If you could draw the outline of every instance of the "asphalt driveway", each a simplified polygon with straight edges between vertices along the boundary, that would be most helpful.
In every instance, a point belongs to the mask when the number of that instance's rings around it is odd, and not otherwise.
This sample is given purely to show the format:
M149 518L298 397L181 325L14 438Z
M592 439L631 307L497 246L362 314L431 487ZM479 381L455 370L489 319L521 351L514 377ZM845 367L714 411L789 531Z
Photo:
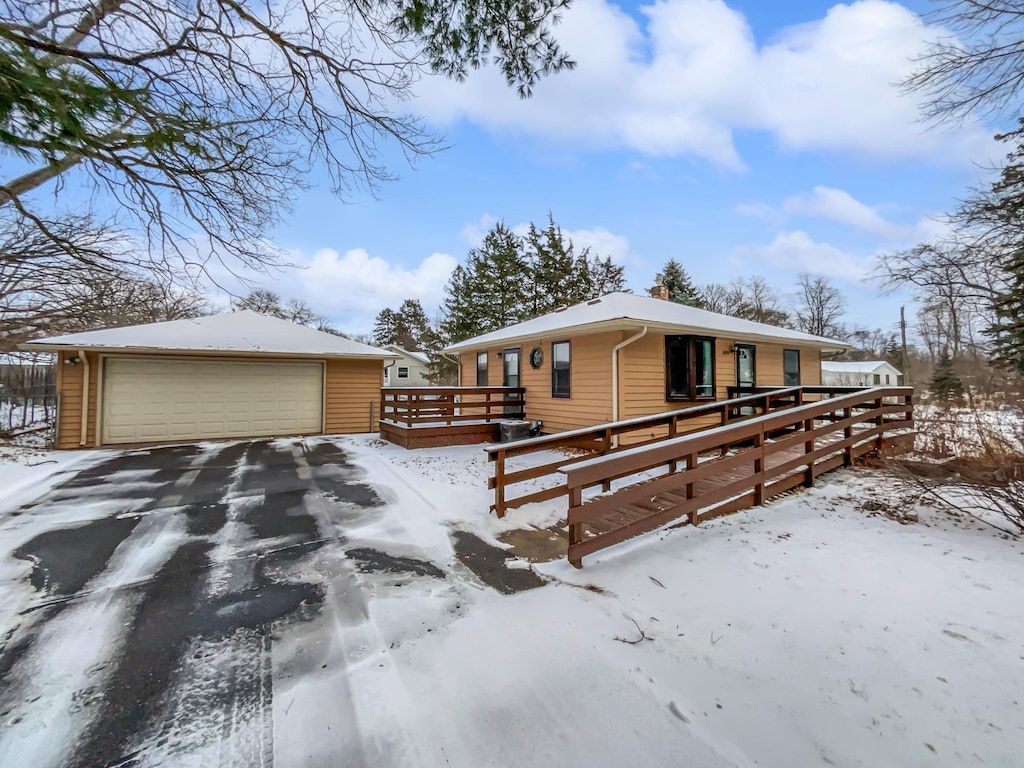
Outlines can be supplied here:
M366 616L369 591L407 587L414 582L445 585L448 573L411 551L387 552L369 542L351 539L347 532L379 517L383 501L340 447L328 441L285 440L163 448L119 453L65 480L41 498L0 519L0 590L12 598L0 630L0 755L12 765L54 766L197 765L243 766L306 763L302 745L273 724L293 706L274 699L289 679L312 675L328 667L339 626L355 625ZM337 742L329 751L332 764L359 765L367 760L354 723L346 732L344 684L332 686L332 715L338 718ZM303 628L324 623L325 604L330 606L330 626L311 634Z

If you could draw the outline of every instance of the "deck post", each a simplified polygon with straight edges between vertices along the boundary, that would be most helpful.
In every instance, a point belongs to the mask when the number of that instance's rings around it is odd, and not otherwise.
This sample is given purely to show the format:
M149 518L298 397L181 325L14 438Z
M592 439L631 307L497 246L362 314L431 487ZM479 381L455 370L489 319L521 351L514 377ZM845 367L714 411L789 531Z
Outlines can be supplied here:
M678 422L677 418L672 418L668 425L668 439L676 437L678 433ZM678 462L675 458L669 461L668 467L670 475L678 470Z
M884 423L884 416L881 411L883 404L883 398L881 396L875 400L875 407L878 412L874 419L872 420L877 426L881 427ZM881 452L884 445L884 431L880 430L874 441L876 451Z
M576 568L582 568L582 561L580 557L573 557L573 548L583 543L583 536L582 523L571 523L568 525L569 531L569 562ZM568 488L569 504L569 512L566 518L571 519L573 510L582 506L582 488L577 486Z
M754 488L754 506L760 506L764 504L764 480L765 458L765 436L763 428L755 438L755 454L753 470L755 478L760 477Z
M813 487L815 482L814 459L809 459L806 473L805 484L809 487ZM815 440L812 435L804 444L805 456L813 453L815 449ZM814 429L814 418L804 419L803 426L806 434L811 434Z
M505 450L499 450L495 455L494 459L495 463L494 475L495 489L495 499L494 508L497 515L500 518L504 517L506 510L504 477L505 473Z
M601 454L606 455L612 451L612 442L613 438L611 428L606 428L602 440L602 445ZM604 479L601 486L603 492L611 492L611 481L607 479Z
M844 466L849 467L853 465L853 447L851 438L853 437L853 424L848 424L844 429L844 440L850 441L844 449L844 457L843 462ZM848 419L852 417L852 407L848 407L843 410L844 415L844 419Z
M687 455L685 460L686 464L686 469L690 470L696 467L698 463L698 456L695 452ZM689 517L689 521L692 526L698 526L700 519L699 509L695 506L691 511ZM695 498L695 484L692 482L688 482L685 487L686 498L688 501Z

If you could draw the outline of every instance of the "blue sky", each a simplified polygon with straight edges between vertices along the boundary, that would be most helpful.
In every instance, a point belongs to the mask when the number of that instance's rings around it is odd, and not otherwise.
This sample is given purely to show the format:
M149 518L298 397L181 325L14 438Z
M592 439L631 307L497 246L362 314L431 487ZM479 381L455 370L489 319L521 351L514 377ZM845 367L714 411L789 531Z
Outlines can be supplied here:
M447 274L494 221L502 219L511 226L543 221L549 211L576 242L624 263L630 288L642 292L667 258L676 257L699 282L727 282L738 276L762 274L783 291L791 290L801 270L832 277L849 299L847 322L860 327L895 327L902 296L882 297L865 279L878 252L912 245L943 230L934 218L951 209L1000 154L990 136L1002 126L968 123L955 129L929 129L918 121L917 102L894 88L928 40L945 33L918 18L929 3L870 0L844 4L798 0L663 0L652 5L616 5L605 0L577 0L556 32L580 67L541 83L530 101L520 101L492 70L473 74L463 85L432 77L419 82L411 107L450 147L410 168L397 156L392 161L399 180L341 202L322 184L300 196L293 215L272 235L300 267L265 281L284 295L303 297L345 331L367 332L377 311L412 295L432 313L439 306Z

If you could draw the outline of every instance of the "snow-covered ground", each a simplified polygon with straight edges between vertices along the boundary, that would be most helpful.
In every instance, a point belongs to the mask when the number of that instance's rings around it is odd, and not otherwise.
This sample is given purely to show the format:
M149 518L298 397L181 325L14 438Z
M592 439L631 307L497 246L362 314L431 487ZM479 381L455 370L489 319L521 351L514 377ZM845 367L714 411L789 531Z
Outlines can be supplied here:
M1024 687L1024 615L1019 606L1024 580L1024 544L901 499L899 484L878 470L830 473L816 487L753 510L692 527L661 530L589 557L580 571L559 559L533 566L549 583L508 597L486 586L454 556L452 531L470 531L491 542L515 527L552 525L564 514L564 499L511 511L502 521L488 514L487 459L478 445L411 452L369 437L336 438L384 503L343 523L346 544L425 558L446 572L442 580L348 572L343 551L324 547L307 579L322 573L328 588L359 600L326 600L317 619L290 627L273 641L273 762L275 766L697 766L1020 766L1024 747L1020 694ZM187 765L218 764L218 756L197 746ZM0 519L18 502L0 482ZM324 500L307 493L306 507L318 511ZM58 480L53 474L34 479L43 490ZM156 760L152 753L139 764L186 764ZM230 503L248 505L254 497L241 494ZM66 454L88 463L93 454Z
M358 713L372 730L388 729L425 764L486 765L911 766L1020 765L1024 742L1019 693L1024 687L1024 617L1017 598L1024 587L1024 546L900 500L898 484L875 470L834 473L814 488L761 508L701 525L653 533L587 559L581 571L560 560L537 566L550 585L510 597L472 589L446 625L423 635L396 609L370 603L370 615L382 642L376 654L402 696L377 695L373 664L354 669L349 682L367 700ZM486 463L477 447L414 452L347 439L371 482L391 489L391 509L421 531L441 531L449 521L488 536L525 521L548 525L560 502L512 510L503 522L486 515ZM922 522L905 526L889 518L917 514Z

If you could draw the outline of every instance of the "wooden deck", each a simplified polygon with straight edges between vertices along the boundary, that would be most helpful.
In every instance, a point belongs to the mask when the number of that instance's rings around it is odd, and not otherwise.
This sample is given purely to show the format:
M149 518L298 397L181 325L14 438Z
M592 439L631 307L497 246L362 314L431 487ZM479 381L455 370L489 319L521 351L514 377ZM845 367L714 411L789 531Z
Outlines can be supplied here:
M563 467L569 499L567 522L569 533L568 560L579 568L585 556L677 520L691 524L761 504L771 498L802 485L813 485L816 477L874 451L897 450L912 437L912 392L906 388L872 388L861 392L761 416L741 422ZM599 487L604 493L584 499L584 490Z
M386 387L381 389L379 429L381 438L409 449L428 448L494 442L498 441L501 421L523 418L525 403L523 388L498 387Z

